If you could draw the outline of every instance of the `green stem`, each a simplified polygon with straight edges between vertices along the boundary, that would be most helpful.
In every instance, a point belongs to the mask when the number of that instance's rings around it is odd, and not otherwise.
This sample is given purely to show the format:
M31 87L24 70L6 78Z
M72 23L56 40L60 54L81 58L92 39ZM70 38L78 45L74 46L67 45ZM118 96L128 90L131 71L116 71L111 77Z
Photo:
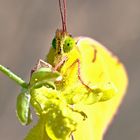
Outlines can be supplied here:
M23 88L27 88L28 86L28 84L23 80L15 74L12 72L7 68L1 65L0 66L0 71L2 72L9 77L9 78L13 80Z
M74 137L71 133L71 140L74 140Z

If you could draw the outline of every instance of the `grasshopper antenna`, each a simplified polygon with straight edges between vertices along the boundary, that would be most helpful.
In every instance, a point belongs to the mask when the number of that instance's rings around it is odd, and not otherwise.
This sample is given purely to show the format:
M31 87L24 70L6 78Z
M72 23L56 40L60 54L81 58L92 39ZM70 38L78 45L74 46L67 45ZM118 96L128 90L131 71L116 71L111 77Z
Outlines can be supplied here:
M67 20L66 17L66 0L61 1L63 0L59 0L59 7L61 16L62 24L62 28L63 32L66 32L67 30L66 23L67 25L66 20ZM63 7L62 5L63 3Z

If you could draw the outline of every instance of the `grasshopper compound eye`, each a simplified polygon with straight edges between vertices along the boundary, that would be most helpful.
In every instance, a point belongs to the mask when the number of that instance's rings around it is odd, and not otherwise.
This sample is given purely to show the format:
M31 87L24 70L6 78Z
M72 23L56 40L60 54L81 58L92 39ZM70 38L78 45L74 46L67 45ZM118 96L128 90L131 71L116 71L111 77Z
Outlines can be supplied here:
M52 42L52 46L55 50L56 48L56 38L53 38Z
M75 41L72 37L68 36L64 39L63 49L64 53L66 53L72 50L75 45Z

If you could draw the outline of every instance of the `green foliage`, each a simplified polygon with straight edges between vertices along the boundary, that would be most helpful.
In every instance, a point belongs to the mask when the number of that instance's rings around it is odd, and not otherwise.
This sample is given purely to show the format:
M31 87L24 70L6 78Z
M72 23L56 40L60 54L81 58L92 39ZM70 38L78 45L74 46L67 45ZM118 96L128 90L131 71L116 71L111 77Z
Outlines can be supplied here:
M54 82L60 75L57 71L53 71L52 68L47 67L47 68L45 67L43 67L39 69L32 74L30 81L30 88L37 88L42 86L43 85L50 87L52 87L54 89L56 88L54 84Z
M32 116L30 110L30 101L31 97L29 91L26 89L22 89L21 93L19 94L17 98L16 111L18 118L22 125L27 125L31 122L32 118Z

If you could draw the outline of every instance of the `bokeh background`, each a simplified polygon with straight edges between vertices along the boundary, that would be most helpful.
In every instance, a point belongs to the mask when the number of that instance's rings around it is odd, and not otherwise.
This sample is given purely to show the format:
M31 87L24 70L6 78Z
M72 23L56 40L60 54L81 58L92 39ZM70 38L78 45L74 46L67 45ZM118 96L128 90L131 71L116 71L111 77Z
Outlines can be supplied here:
M125 65L129 76L129 85L127 93L118 113L106 134L104 140L140 140L140 99L140 0L71 0L67 0L68 20L68 31L74 35L72 36L88 36L94 38L106 46L119 56ZM58 7L58 0L0 0L0 63L8 67L26 80L29 80L30 71L39 58L44 58L49 48L56 29L57 28L61 27L60 13ZM22 140L29 128L21 126L18 121L15 114L15 109L16 97L20 91L18 86L1 73L0 74L0 140Z

